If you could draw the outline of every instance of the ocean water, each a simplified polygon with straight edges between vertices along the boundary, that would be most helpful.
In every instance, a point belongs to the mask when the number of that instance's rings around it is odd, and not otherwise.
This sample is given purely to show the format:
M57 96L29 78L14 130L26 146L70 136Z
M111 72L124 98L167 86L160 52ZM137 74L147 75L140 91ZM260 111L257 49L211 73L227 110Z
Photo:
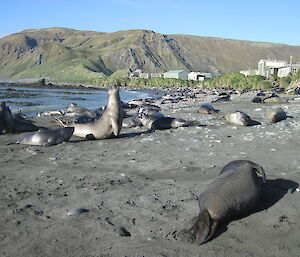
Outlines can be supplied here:
M20 111L28 115L36 115L37 113L52 110L59 110L65 108L71 103L75 103L83 107L92 109L104 106L107 104L107 90L87 89L60 89L40 88L22 87L0 86L0 102L6 102L9 107L13 112ZM120 90L120 97L123 102L127 102L134 99L140 99L152 97L159 93L155 92L144 92L138 91Z

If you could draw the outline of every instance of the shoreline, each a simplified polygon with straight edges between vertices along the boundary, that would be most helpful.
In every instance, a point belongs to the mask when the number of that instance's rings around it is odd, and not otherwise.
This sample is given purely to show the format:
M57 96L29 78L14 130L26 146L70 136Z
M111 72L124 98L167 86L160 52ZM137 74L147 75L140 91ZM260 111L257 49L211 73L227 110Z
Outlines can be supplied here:
M91 89L106 90L110 87L109 85L105 86L99 86L91 84L80 83L76 84L76 83L54 82L48 81L50 82L38 82L42 79L24 79L24 81L13 80L1 81L0 82L0 86L10 86L21 87L23 86L35 88L38 87L42 88L46 88L61 89L59 88L68 89ZM155 91L160 90L168 90L173 88L171 87L166 87L168 86L160 87L137 87L123 86L119 86L122 88L128 90L151 90Z

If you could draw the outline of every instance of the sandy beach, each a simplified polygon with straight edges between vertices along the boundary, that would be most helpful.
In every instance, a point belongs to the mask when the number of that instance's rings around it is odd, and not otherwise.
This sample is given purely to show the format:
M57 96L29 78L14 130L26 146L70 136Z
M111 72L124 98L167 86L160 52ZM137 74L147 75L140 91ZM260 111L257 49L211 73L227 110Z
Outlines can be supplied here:
M122 129L120 137L115 139L88 141L73 136L69 142L49 147L9 144L27 133L0 135L0 256L7 257L102 256L124 257L159 256L165 257L186 256L250 256L261 257L300 256L300 203L299 199L300 165L300 101L290 101L286 103L269 104L251 103L254 93L247 93L240 95L232 95L230 102L218 103L212 105L221 112L215 115L208 115L196 113L201 104L210 102L212 95L199 95L196 99L161 105L163 115L194 121L199 124L188 127L148 132L143 128ZM215 178L226 163L239 159L247 159L258 163L265 169L267 178L260 203L253 213L243 218L234 220L220 227L212 240L200 246L180 241L176 237L177 232L192 225L193 219L198 215L199 209L196 197L204 186ZM227 123L224 118L224 114L236 110L243 111L262 124L257 126L242 127ZM277 107L283 108L290 117L283 121L271 125L267 124L265 116L266 111ZM52 128L59 127L53 117L37 117L33 119L36 125ZM292 98L282 94L281 98Z

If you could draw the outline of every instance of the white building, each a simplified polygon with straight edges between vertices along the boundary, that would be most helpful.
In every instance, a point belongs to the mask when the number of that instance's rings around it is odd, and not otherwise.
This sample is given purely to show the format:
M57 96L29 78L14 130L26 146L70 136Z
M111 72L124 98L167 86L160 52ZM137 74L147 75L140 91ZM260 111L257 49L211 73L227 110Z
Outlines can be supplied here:
M258 71L259 70L244 70L240 71L240 73L246 76L250 76L257 75Z
M138 69L134 70L134 71L130 73L130 78L137 78L141 76L139 75L143 72L142 71L141 69Z
M281 68L288 66L288 64L286 61L278 60L267 60L261 59L258 63L258 73L256 74L261 75L267 77L268 77L273 74L276 76L278 75L278 71L280 67Z
M191 80L195 80L195 81L199 80L203 80L212 78L212 75L209 73L194 72L190 72L188 75L188 79Z
M164 78L173 78L184 79L188 79L188 73L190 72L183 70L171 70L164 73Z
M277 76L280 77L284 77L288 76L289 73L294 74L296 74L300 68L300 63L295 63L297 64L290 64L290 65L279 68L278 71Z

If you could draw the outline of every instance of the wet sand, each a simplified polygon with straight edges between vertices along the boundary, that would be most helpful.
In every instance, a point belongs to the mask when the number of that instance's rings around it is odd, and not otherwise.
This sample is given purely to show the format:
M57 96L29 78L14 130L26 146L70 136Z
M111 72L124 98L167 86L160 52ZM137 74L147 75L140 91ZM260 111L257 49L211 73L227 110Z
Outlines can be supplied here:
M69 142L49 147L7 144L14 141L27 133L0 135L0 256L7 256L159 256L265 256L299 256L300 212L299 190L300 174L300 102L277 104L261 104L249 102L253 95L244 94L240 96L233 94L231 102L213 104L214 108L222 110L218 115L206 115L197 113L199 106L210 101L209 96L204 96L191 100L174 104L161 105L163 114L170 116L196 121L201 125L175 129L147 132L144 128L122 129L120 138L94 141L86 141L73 136ZM252 214L221 226L212 240L200 246L183 242L176 239L176 231L192 226L192 221L198 214L198 204L195 196L201 192L201 188L217 176L221 168L228 162L237 159L249 159L263 166L266 172L267 178L260 204ZM229 124L224 120L224 113L236 110L244 111L262 124L258 126L242 127ZM265 115L266 111L276 107L282 107L292 118L270 125L266 124ZM54 128L58 126L53 118L47 117L34 118L37 125ZM77 208L89 210L76 215Z

